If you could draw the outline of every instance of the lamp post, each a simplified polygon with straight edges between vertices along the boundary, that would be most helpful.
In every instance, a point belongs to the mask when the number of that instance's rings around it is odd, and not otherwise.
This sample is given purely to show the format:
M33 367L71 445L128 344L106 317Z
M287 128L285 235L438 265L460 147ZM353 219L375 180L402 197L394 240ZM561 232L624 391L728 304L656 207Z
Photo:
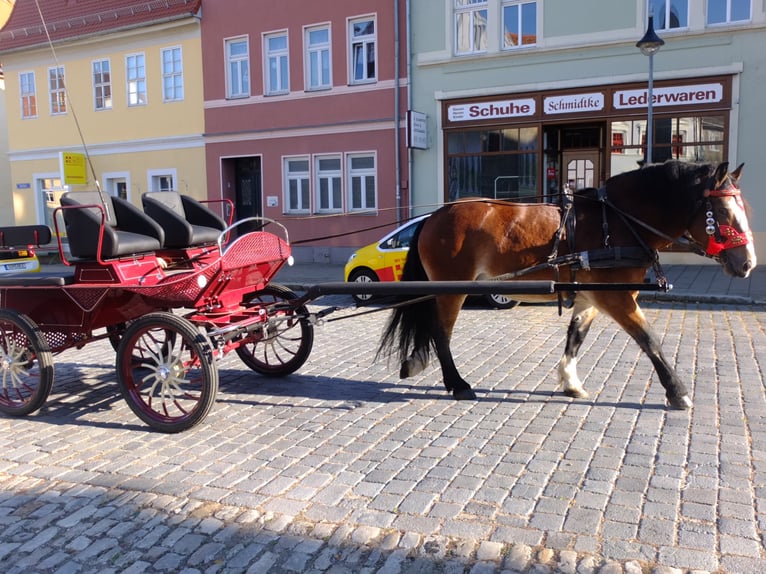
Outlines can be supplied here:
M653 126L653 76L654 72L653 59L654 55L665 42L656 34L653 24L653 14L651 11L648 17L648 24L647 29L644 35L636 44L643 54L649 57L649 71L648 82L647 105L647 119L646 138L647 142L645 164L652 164Z

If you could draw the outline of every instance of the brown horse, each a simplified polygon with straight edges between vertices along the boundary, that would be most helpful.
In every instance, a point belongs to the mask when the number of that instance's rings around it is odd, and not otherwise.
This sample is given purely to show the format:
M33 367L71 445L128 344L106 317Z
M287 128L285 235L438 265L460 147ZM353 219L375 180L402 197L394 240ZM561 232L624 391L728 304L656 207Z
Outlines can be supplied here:
M696 164L670 161L614 176L600 190L590 189L575 193L566 217L566 208L551 204L520 204L481 199L463 201L443 206L424 221L412 241L401 280L457 281L496 278L576 281L583 283L642 283L651 264L657 265L657 250L683 237L694 251L716 259L728 275L747 277L756 264L752 235L738 185L742 165L729 174L728 165ZM612 317L637 343L651 360L672 408L685 409L691 405L687 390L668 361L637 302L638 291L625 290L572 292L573 313L568 329L565 350L557 371L566 396L588 397L576 372L576 356L598 310ZM456 370L449 344L465 295L442 295L396 309L392 315L383 334L378 354L398 350L402 379L418 374L427 366L431 350L435 350L441 366L445 387L457 399L475 399L476 394ZM514 295L514 299L538 301L556 296L537 295L524 298Z

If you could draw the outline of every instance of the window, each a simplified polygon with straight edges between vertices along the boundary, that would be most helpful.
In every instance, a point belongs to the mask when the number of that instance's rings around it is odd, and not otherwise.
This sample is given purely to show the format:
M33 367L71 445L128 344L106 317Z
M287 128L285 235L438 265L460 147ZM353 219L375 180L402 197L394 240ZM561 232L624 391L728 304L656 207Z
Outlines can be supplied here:
M183 73L182 52L180 46L171 48L163 49L161 54L162 62L163 92L163 101L167 102L174 101L180 101L184 99L184 88Z
M327 89L331 87L330 48L330 31L329 27L306 29L306 85L308 90Z
M21 115L23 119L32 118L37 117L36 96L35 73L33 72L19 73L19 81L21 105Z
M350 22L350 34L351 46L349 52L351 56L351 83L360 83L374 81L376 78L376 41L375 18L368 18Z
M656 30L667 30L688 27L688 6L689 0L648 0L648 5L647 14L653 14L653 23Z
M316 180L316 212L338 211L342 211L342 185L341 156L318 156L315 158Z
M309 212L310 208L310 185L309 160L306 156L299 158L288 158L284 160L284 189L285 199L284 203L288 213Z
M94 109L101 110L112 109L111 78L110 71L110 62L108 59L94 61L92 65L94 97Z
M654 117L652 157L654 162L662 162L668 159L678 159L691 162L721 162L725 156L725 135L728 129L725 115L712 114L701 116ZM611 163L610 171L612 175L635 169L644 158L646 153L646 119L615 121L611 123L612 138Z
M128 105L131 106L145 105L147 101L146 84L146 75L145 58L144 53L126 56L126 72Z
M233 98L250 97L249 69L249 50L247 38L239 38L226 41L227 75L227 98Z
M149 190L153 192L162 191L177 191L176 184L176 169L167 169L165 170L151 170L148 172L149 184Z
M529 2L507 1L503 3L502 11L503 25L503 48L512 48L536 44L537 40L537 2Z
M265 69L266 73L265 92L266 95L284 94L289 92L289 61L288 38L287 33L280 33L268 35L264 38Z
M707 24L719 24L735 22L748 21L751 19L751 0L708 0L707 5Z
M459 55L487 52L487 0L455 0L455 52Z
M348 156L348 167L349 211L368 210L373 210L377 208L376 197L376 180L375 155L366 155L356 154Z
M452 201L465 197L476 196L519 201L536 201L538 192L538 127L523 127L517 128L478 130L461 130L447 133L448 185L447 200Z
M49 78L50 113L53 115L66 113L66 99L64 77L64 67L55 67L48 70Z

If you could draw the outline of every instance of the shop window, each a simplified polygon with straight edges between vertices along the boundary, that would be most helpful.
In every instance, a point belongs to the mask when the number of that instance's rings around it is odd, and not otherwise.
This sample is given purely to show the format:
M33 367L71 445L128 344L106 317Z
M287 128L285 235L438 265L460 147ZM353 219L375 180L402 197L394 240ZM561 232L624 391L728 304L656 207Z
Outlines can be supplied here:
M723 161L725 144L726 120L724 115L711 115L707 116L682 116L654 119L652 161L660 162L670 158L693 162L712 162ZM646 155L646 120L626 120L611 122L612 140L610 150L611 159L610 172L613 175L634 169L640 165ZM622 141L614 137L619 134L623 135Z
M526 127L497 130L473 130L457 131L447 134L447 182L446 199L452 201L466 197L481 197L527 201L536 201L538 197L538 160L539 152L537 127Z

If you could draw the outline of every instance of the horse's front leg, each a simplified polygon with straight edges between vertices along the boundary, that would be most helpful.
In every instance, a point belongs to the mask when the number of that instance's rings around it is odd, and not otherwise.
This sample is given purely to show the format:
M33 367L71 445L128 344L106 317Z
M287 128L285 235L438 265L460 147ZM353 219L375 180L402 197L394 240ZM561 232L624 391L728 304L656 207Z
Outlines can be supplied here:
M561 359L558 366L559 380L565 395L576 398L587 398L588 394L578 376L577 371L577 355L594 319L598 313L595 307L583 297L578 297L575 302L572 317L568 326L567 337L564 354Z
M433 339L438 359L441 367L444 384L448 392L452 392L453 396L456 400L472 400L477 398L471 387L461 376L456 368L450 348L450 342L455 322L466 297L462 295L445 295L437 298L438 319Z
M675 370L666 359L662 350L660 340L649 325L643 312L638 305L634 295L625 292L621 297L614 297L610 300L609 309L602 307L600 308L607 313L637 342L639 346L650 359L666 392L666 397L671 407L680 410L688 409L692 404L685 385L678 377Z

